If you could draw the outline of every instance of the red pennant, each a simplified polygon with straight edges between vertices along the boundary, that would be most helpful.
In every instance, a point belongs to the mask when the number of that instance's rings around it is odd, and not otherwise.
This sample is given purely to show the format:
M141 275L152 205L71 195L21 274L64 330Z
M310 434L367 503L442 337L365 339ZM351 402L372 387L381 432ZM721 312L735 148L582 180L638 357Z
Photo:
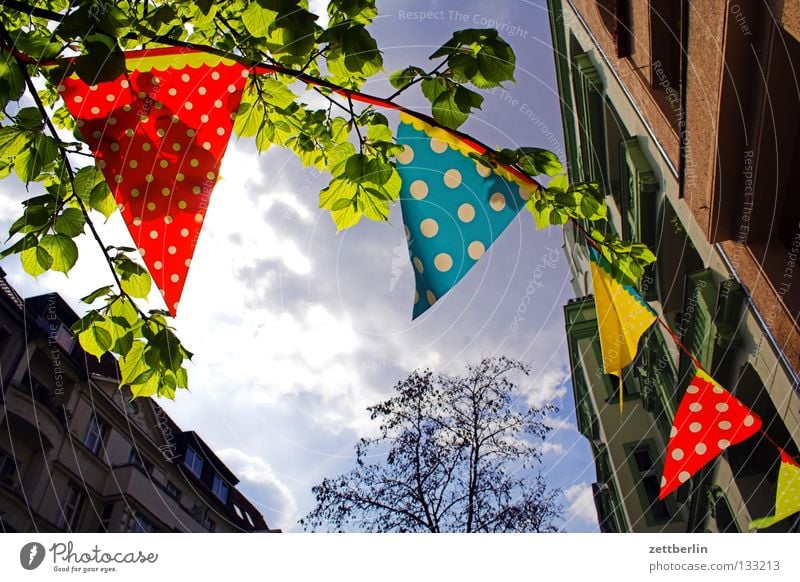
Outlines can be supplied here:
M170 312L175 314L212 191L218 179L219 169L229 138L248 70L235 61L184 49L156 49L126 53L126 61L129 72L115 80L90 86L74 76L63 80L59 88L67 108L75 118L85 141L89 144L122 212L123 217L155 283L160 289Z
M679 406L675 416L667 451L659 498L663 499L728 447L743 441L759 431L762 421L757 415L705 373L698 370Z

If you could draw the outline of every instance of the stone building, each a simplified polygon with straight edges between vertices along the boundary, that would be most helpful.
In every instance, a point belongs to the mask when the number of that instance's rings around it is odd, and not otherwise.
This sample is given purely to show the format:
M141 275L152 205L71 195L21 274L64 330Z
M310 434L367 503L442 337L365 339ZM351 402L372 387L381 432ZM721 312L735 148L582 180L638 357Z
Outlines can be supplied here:
M800 168L800 5L789 1L548 0L570 180L598 181L609 194L609 227L622 238L648 243L658 260L644 277L639 291L715 379L761 416L768 436L796 457L800 440L800 286L798 256L800 249L800 199L793 190ZM579 429L589 441L596 461L595 501L601 531L746 531L751 518L772 514L779 462L775 448L759 435L732 447L664 501L658 500L663 459L675 410L695 370L691 362L658 325L643 336L638 359L625 371L623 415L618 411L618 385L603 374L586 244L573 227L565 228L565 243L577 298L564 307ZM797 516L778 523L770 531L798 530Z
M0 532L270 532L260 512L236 487L238 480L196 432L182 430L153 399L141 398L131 401L129 392L119 389L116 361L109 356L100 361L83 351L68 327L79 318L57 293L22 300L0 271L0 375L2 402L0 409Z

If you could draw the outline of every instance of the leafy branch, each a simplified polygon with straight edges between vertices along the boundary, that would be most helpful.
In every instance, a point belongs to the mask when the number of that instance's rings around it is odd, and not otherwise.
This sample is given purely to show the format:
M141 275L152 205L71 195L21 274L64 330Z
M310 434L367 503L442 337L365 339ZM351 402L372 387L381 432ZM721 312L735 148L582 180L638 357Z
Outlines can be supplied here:
M172 395L188 385L184 362L192 356L176 337L163 310L142 311L136 301L147 297L153 282L144 267L134 259L136 249L103 243L93 222L97 212L108 218L117 206L100 169L91 165L74 171L70 156L92 156L55 89L64 75L74 73L89 84L114 79L125 73L125 50L165 45L200 50L254 64L265 63L271 74L252 75L242 95L233 130L240 137L253 137L260 153L275 145L289 149L306 165L331 174L331 181L319 194L319 206L328 210L339 229L349 228L363 219L388 221L390 205L398 200L401 184L394 157L401 151L387 118L373 107L375 102L397 109L394 99L417 86L432 105L430 123L455 132L484 103L479 92L513 80L516 56L495 30L470 29L458 31L430 57L438 63L428 71L413 65L388 75L395 92L364 104L353 99L366 80L384 71L382 54L368 28L378 13L374 0L334 0L328 4L329 25L320 28L306 0L177 0L163 4L148 0L131 3L49 0L38 5L8 0L0 17L4 47L0 50L0 178L13 174L38 193L23 203L23 214L10 228L11 243L0 257L19 253L24 270L35 277L49 270L69 273L79 257L75 239L88 230L103 252L114 284L96 289L83 299L92 308L74 329L84 350L99 357L108 352L119 358L123 383L130 384L134 395ZM573 220L605 219L605 198L595 184L570 184L555 154L535 147L485 152L473 157L485 166L510 168L522 175L551 177L546 187L532 187L528 205L539 227ZM648 249L593 231L591 235L612 264L634 279L653 258ZM298 98L302 87L311 88L327 102L327 108L315 109ZM68 49L80 54L68 67L53 60ZM62 142L56 128L73 132L75 141ZM32 97L36 107L19 107L25 93ZM45 85L36 91L34 77Z

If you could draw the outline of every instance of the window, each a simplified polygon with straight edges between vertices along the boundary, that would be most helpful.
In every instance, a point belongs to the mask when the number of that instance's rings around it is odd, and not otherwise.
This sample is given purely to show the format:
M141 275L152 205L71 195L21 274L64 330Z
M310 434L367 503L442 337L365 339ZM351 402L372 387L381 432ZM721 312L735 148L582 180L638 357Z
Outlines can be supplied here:
M166 490L169 495L177 501L180 501L181 496L181 492L173 482L168 480L166 484Z
M59 507L60 513L57 522L58 528L65 528L71 531L75 530L79 520L80 512L83 500L83 494L79 487L74 484L70 483L67 487Z
M53 339L67 354L71 353L75 342L75 338L67 327L59 323L59 327Z
M186 450L184 463L187 468L198 477L200 477L202 473L203 460L193 448L189 446Z
M96 455L98 455L108 429L106 424L100 420L93 414L90 419L87 428L84 444Z
M204 527L210 532L212 533L216 531L216 525L215 521L210 518L211 517L206 516L203 522Z
M233 507L235 511L235 512L239 518L240 519L244 520L244 517L241 510L238 505L234 504L233 503Z
M647 502L646 510L654 521L661 522L669 520L671 514L665 500L659 500L660 486L660 481L649 450L648 448L639 448L633 451L634 464L638 472L639 482L644 492Z
M223 503L227 503L227 501L229 490L229 486L223 481L219 475L214 475L212 491Z
M247 520L252 527L255 527L253 520L249 513L245 512L245 517L246 515Z
M9 332L4 328L0 328L0 357L3 354L9 342L11 336Z
M0 482L11 484L17 469L15 465L14 459L9 453L2 449L0 449Z
M98 529L98 533L105 533L109 531L110 520L113 513L114 507L114 502L105 504L101 513L100 520L100 525Z
M132 533L154 533L155 529L154 525L148 520L142 516L136 511L133 516Z
M150 474L153 468L153 464L145 459L144 461L138 450L133 446L129 455L128 463L137 466L147 473Z
M129 456L128 463L131 464L136 465L143 468L144 466L143 460L138 452L135 448L131 448Z

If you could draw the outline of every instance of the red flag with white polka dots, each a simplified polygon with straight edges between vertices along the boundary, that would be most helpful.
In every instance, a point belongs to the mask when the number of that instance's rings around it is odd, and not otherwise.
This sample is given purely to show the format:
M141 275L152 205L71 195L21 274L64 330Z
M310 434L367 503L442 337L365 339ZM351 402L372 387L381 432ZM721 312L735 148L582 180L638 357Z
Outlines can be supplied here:
M728 447L745 440L760 430L762 423L757 415L705 373L699 369L688 387L676 413L668 445L659 499L663 499Z
M90 147L115 197L130 232L170 312L175 315L212 191L219 177L219 168L225 151L248 72L247 68L232 60L196 51L169 48L126 53L127 73L112 81L89 85L74 75L62 81L59 90L83 137Z

